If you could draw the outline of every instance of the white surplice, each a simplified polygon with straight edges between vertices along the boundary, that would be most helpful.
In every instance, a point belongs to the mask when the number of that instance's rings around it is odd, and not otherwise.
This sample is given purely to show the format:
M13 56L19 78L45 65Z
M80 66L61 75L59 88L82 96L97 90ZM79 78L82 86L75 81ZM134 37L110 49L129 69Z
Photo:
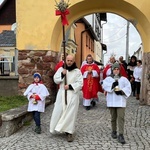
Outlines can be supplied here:
M119 83L118 87L119 85L119 89L120 89L126 94L124 95L116 95L116 93L115 93L113 88L112 90L112 85L114 81L115 83L115 79L109 76L110 77L106 77L103 81L102 88L103 86L103 88L107 93L106 95L107 107L126 107L126 101L129 96L130 96L131 92L131 85L127 78L123 77L123 76L119 78L118 83Z
M61 73L63 70L62 66L61 68L57 69L59 70L55 73L54 78L54 82L57 84L59 84L59 88L54 106L50 123L50 131L51 133L55 133L56 131L61 133L66 132L72 134L74 133L75 127L75 121L76 121L79 104L79 99L80 91L83 85L83 78L81 73L79 69L77 69L77 68L71 71L67 71L67 84L72 86L73 90L67 90L67 105L65 105L65 98L64 81L64 77L62 80Z
M31 112L32 111L44 112L45 110L45 99L49 94L49 93L45 85L43 84L39 84L41 83L35 84L36 83L29 85L25 92L24 91L24 96L27 96L28 100L29 100L28 107L27 111ZM34 99L32 98L30 98L33 93L35 93L40 97L40 101L39 99L37 104L33 104Z

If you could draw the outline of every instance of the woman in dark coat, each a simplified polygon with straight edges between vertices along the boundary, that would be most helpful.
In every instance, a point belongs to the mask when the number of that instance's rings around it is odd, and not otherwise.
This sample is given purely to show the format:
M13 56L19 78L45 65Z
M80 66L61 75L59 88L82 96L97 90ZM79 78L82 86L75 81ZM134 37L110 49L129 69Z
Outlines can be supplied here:
M129 63L128 62L127 70L128 74L128 78L131 84L133 95L134 97L135 95L135 89L136 89L134 76L133 75L134 69L137 65L137 57L135 56L131 56L131 59Z

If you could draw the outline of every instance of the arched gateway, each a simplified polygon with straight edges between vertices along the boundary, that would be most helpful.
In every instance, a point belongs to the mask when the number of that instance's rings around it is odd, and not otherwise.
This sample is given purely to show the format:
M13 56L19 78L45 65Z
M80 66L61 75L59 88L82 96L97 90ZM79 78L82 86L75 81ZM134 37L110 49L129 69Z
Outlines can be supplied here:
M45 0L44 2L40 0L35 1L33 0L28 1L24 0L17 0L16 6L17 14L17 47L16 47L19 51L18 74L19 72L19 93L26 87L29 82L29 78L33 71L37 70L41 72L44 76L44 80L49 80L49 82L46 82L50 89L53 89L53 84L52 80L53 72L54 67L56 58L56 53L59 51L62 40L62 28L60 18L61 17L55 16L55 0ZM150 4L150 0L93 0L95 1L87 0L70 0L70 5L69 7L70 13L67 17L70 24L76 20L86 15L98 12L108 12L117 14L123 17L131 22L135 27L138 31L142 39L144 52L143 57L143 72L141 101L150 106L150 10L149 8ZM47 76L48 75L50 76L50 81ZM65 27L68 28L69 26Z

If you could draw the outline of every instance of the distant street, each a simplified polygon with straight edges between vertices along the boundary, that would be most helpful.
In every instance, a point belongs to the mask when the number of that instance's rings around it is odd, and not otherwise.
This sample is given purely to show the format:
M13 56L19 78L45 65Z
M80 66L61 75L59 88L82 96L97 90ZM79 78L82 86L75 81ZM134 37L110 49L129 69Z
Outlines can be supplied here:
M116 139L111 139L111 135L110 116L109 111L106 106L105 98L103 94L99 94L100 100L99 104L95 107L88 111L82 106L82 99L80 102L79 112L76 124L75 141L68 143L64 134L60 134L54 135L50 134L49 130L49 126L50 118L52 113L53 105L51 105L46 108L46 112L42 114L41 118L42 118L42 134L37 134L33 131L34 125L33 121L30 126L25 126L20 130L16 133L9 137L4 138L0 138L0 150L150 150L150 106L140 106L138 102L134 97L130 97L128 100L126 112L125 135L126 144L122 145L123 144L118 143Z

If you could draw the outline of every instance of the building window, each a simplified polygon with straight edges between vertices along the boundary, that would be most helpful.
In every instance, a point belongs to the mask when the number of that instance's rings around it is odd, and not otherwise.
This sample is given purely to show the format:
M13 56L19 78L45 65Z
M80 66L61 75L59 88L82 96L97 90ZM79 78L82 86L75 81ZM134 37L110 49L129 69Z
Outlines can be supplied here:
M93 46L93 41L91 41L91 51L94 51Z
M88 48L88 35L86 35L86 45Z
M18 59L18 52L15 52L18 50L12 49L10 50L0 50L1 53L0 58L0 76L14 76L18 74L17 71L17 64L16 60Z
M74 50L72 48L72 52L74 55Z
M92 46L92 50L94 53L94 42L93 41L91 42Z

